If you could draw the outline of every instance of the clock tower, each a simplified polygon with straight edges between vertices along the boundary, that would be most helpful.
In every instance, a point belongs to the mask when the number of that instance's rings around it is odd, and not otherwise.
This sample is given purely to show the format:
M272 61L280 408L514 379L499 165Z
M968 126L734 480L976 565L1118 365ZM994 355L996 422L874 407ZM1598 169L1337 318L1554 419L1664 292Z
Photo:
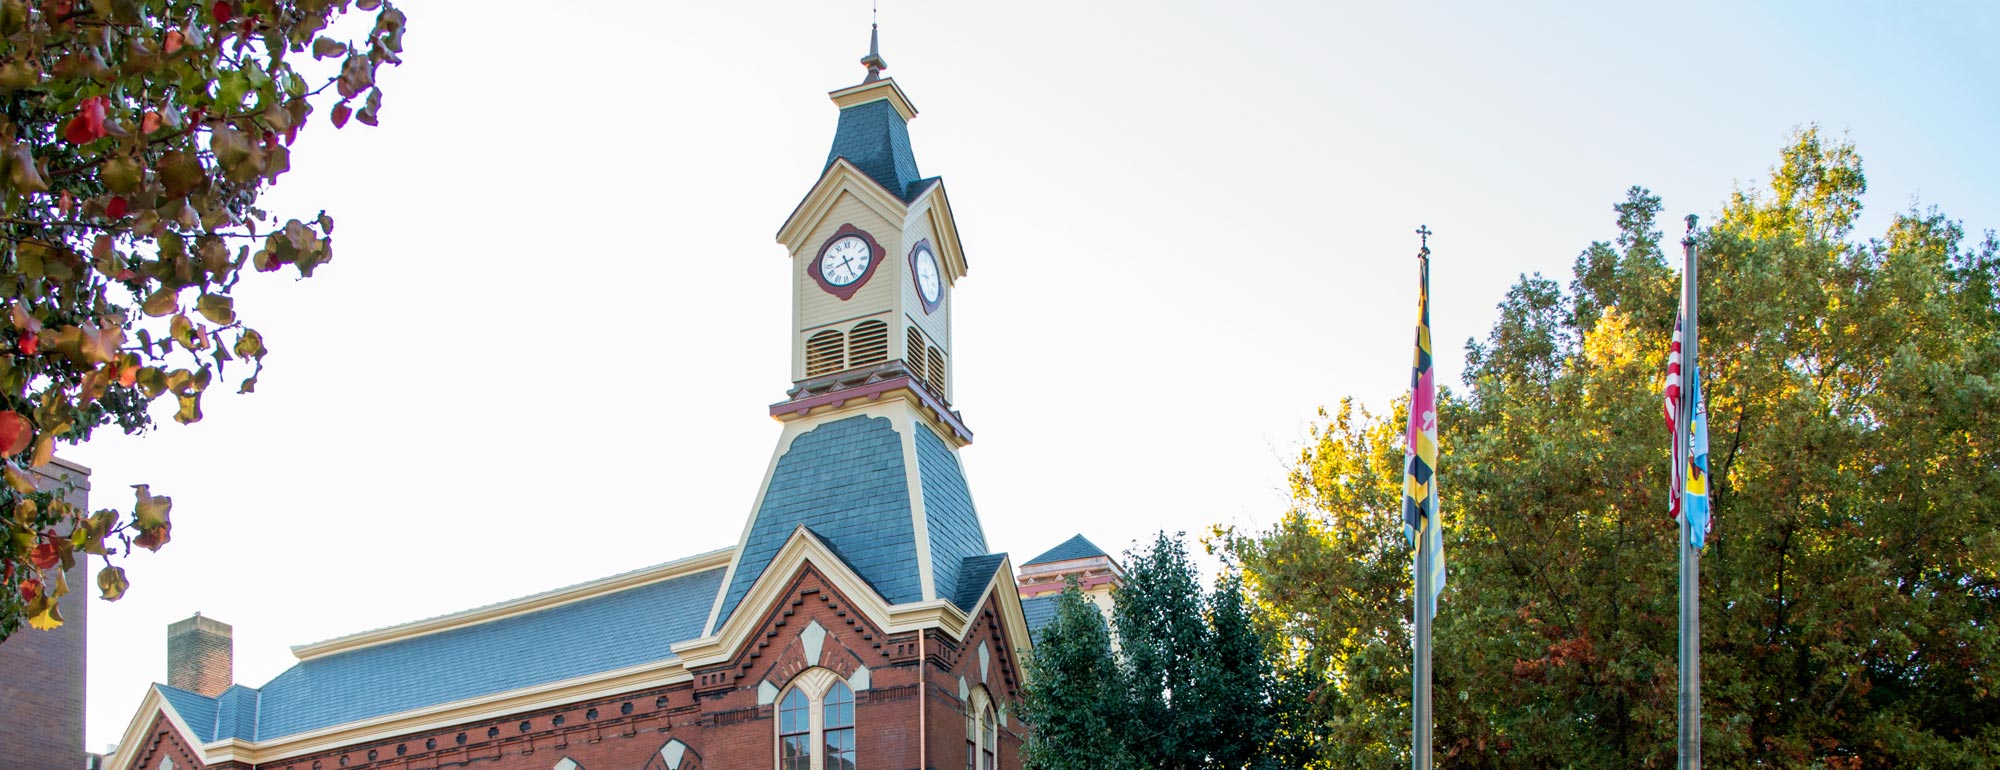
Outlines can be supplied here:
M791 352L792 386L769 413L786 424L728 577L711 615L709 633L718 633L784 543L802 528L843 558L891 606L972 601L959 595L992 581L994 567L957 452L973 438L952 400L952 316L956 287L967 267L943 180L919 173L907 127L918 111L897 82L880 74L886 66L872 31L864 81L829 93L838 114L832 145L819 176L776 234L789 254L793 321Z

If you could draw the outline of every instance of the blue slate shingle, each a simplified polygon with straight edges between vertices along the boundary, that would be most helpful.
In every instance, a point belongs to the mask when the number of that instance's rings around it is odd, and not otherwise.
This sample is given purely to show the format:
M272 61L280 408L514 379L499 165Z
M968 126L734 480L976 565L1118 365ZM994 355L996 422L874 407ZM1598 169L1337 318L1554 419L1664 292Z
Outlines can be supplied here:
M217 700L188 691L161 684L154 685L179 716L196 734L195 738L203 742L214 741L217 710Z
M949 598L958 584L961 564L969 557L987 554L988 548L957 455L928 426L918 425L916 436L916 447L935 587L940 597Z
M1022 599L1022 609L1031 637L1038 637L1042 628L1050 624L1054 620L1058 595L1051 594L1045 596Z
M233 737L254 741L261 691L241 685L233 685L216 699L217 706L214 728L208 740L214 740L227 737Z
M989 584L994 581L998 568L1007 555L1002 553L966 557L959 569L956 590L951 597L953 601L959 608L970 612Z
M1099 556L1109 556L1080 533L1027 562L1023 565L1048 563Z
M739 602L796 528L803 525L824 541L885 599L893 604L921 601L922 594L901 441L887 418L856 416L823 424L798 436L776 467L738 559L738 565L718 613L717 628L730 617Z
M905 120L887 100L877 100L841 109L834 140L825 165L830 168L836 159L843 157L881 185L884 189L908 202L928 185L916 184L924 180L918 171Z
M267 740L323 727L672 658L669 645L699 636L706 611L720 586L723 571L720 567L517 616L302 661L272 680L253 701L251 721L256 740ZM242 730L242 708L235 724Z

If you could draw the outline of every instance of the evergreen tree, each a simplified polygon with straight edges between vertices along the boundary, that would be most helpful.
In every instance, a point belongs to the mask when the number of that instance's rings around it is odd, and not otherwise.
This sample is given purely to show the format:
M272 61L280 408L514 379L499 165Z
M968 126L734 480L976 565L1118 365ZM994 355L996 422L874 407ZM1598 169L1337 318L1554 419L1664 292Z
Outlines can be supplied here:
M1204 619L1204 599L1195 570L1180 539L1159 532L1152 547L1128 553L1124 583L1115 596L1114 619L1124 664L1127 700L1134 722L1129 745L1134 756L1146 766L1158 770L1192 770L1206 766L1207 750L1217 742L1217 725L1206 698L1210 688L1205 679L1213 667L1211 630Z
M1031 725L1025 750L1026 766L1046 770L1117 770L1131 766L1124 743L1129 722L1121 671L1111 647L1109 631L1100 610L1083 596L1073 576L1057 599L1054 618L1038 635L1035 648L1026 660L1027 683L1020 706L1022 719Z

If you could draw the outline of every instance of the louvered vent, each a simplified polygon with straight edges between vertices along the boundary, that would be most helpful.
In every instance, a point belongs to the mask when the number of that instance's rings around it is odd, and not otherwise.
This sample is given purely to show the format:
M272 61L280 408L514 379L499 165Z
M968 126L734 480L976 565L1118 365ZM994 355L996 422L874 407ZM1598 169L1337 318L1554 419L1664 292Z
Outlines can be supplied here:
M856 367L884 362L888 359L887 325L883 322L871 320L859 323L853 329L849 337L848 357L850 366Z
M810 336L806 346L806 376L811 377L834 372L843 368L844 358L844 339L842 333L835 331L824 331Z
M925 346L923 335L916 326L907 327L907 337L904 361L912 372L921 378L924 370L923 351Z
M939 397L943 397L945 390L946 375L944 355L935 347L930 347L927 352L928 364L927 381Z

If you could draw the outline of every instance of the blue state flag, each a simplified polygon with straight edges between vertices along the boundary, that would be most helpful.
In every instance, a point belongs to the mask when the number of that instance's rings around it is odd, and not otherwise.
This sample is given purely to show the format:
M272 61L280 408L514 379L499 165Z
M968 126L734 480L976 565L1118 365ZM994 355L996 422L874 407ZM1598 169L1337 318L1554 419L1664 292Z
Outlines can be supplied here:
M1691 413L1686 451L1687 465L1682 508L1688 518L1690 543L1698 550L1702 549L1711 524L1709 489L1709 446L1705 396L1698 364L1690 361Z

